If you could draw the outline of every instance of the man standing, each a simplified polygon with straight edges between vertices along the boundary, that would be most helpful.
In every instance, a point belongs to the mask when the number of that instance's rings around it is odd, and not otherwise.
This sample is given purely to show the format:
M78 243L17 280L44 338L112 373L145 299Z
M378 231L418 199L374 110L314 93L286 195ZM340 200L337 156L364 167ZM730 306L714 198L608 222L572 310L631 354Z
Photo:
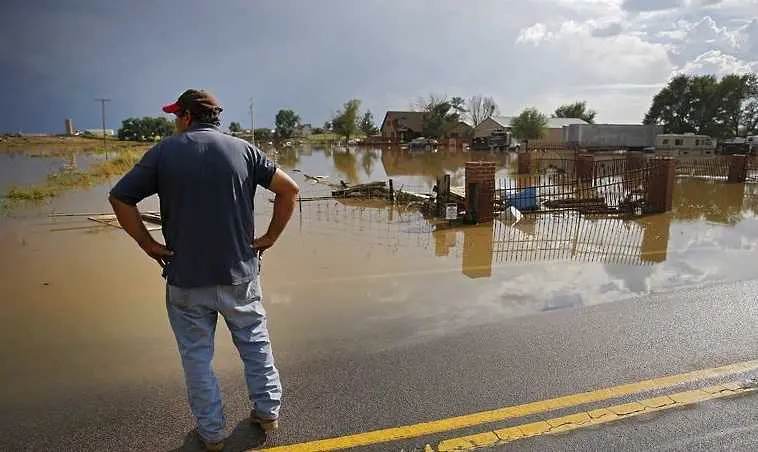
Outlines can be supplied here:
M175 115L176 134L166 138L149 150L135 166L111 190L109 200L120 223L146 254L163 266L163 276L166 280L166 302L169 320L180 352L191 410L197 421L197 431L207 450L223 449L225 418L220 390L211 366L216 323L219 313L224 317L244 364L247 388L252 402L251 421L266 430L277 429L282 390L269 339L259 280L260 260L263 252L274 244L291 218L299 188L295 182L254 146L245 141L225 134L219 130L219 115L222 109L214 96L203 90L187 90L173 103L164 106L163 111ZM159 196L165 246L154 240L144 226L136 204L156 192ZM273 215L266 233L254 239L254 195L259 185L276 193Z

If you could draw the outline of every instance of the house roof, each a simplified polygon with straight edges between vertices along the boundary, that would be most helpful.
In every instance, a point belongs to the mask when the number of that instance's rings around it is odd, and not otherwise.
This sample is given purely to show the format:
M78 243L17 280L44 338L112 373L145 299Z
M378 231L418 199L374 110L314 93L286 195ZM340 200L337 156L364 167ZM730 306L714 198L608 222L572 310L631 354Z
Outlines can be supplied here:
M547 128L561 128L565 126L580 124L588 124L587 122L581 119L577 118L549 118Z
M402 128L406 128L420 133L423 129L423 123L425 112L407 111L387 111L381 125L380 129L384 130L385 126L388 121L397 121L398 127Z

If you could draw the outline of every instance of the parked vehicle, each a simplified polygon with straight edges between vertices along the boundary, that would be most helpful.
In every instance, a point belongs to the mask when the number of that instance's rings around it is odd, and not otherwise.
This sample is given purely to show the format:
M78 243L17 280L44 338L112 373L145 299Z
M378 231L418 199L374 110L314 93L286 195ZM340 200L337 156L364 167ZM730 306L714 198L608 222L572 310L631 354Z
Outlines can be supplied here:
M562 128L562 142L567 145L590 151L615 150L642 151L647 148L656 146L656 138L662 131L662 127L655 125L617 124L571 124Z
M408 149L412 151L416 151L420 150L431 151L436 149L439 141L423 137L419 137L414 139L408 143Z

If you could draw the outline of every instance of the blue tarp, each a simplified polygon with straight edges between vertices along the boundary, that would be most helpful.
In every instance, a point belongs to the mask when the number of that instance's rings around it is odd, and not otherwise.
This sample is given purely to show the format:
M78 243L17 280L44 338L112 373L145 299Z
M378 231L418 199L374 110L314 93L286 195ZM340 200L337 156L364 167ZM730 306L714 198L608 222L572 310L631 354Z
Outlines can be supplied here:
M529 187L506 197L505 200L506 205L510 205L519 210L535 210L538 208L537 195L537 191L535 187Z

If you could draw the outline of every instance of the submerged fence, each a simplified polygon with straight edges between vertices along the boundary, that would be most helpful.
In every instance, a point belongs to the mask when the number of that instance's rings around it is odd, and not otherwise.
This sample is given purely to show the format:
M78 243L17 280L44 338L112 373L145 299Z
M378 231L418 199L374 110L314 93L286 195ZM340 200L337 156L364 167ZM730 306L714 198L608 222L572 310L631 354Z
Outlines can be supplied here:
M632 213L647 208L650 196L650 181L661 175L666 164L662 161L651 160L644 162L637 168L627 164L626 160L603 160L584 164L578 161L573 166L567 162L561 162L550 160L541 160L535 166L537 174L517 175L496 180L496 198L501 202L503 207L513 206L522 211L578 209L586 213Z

